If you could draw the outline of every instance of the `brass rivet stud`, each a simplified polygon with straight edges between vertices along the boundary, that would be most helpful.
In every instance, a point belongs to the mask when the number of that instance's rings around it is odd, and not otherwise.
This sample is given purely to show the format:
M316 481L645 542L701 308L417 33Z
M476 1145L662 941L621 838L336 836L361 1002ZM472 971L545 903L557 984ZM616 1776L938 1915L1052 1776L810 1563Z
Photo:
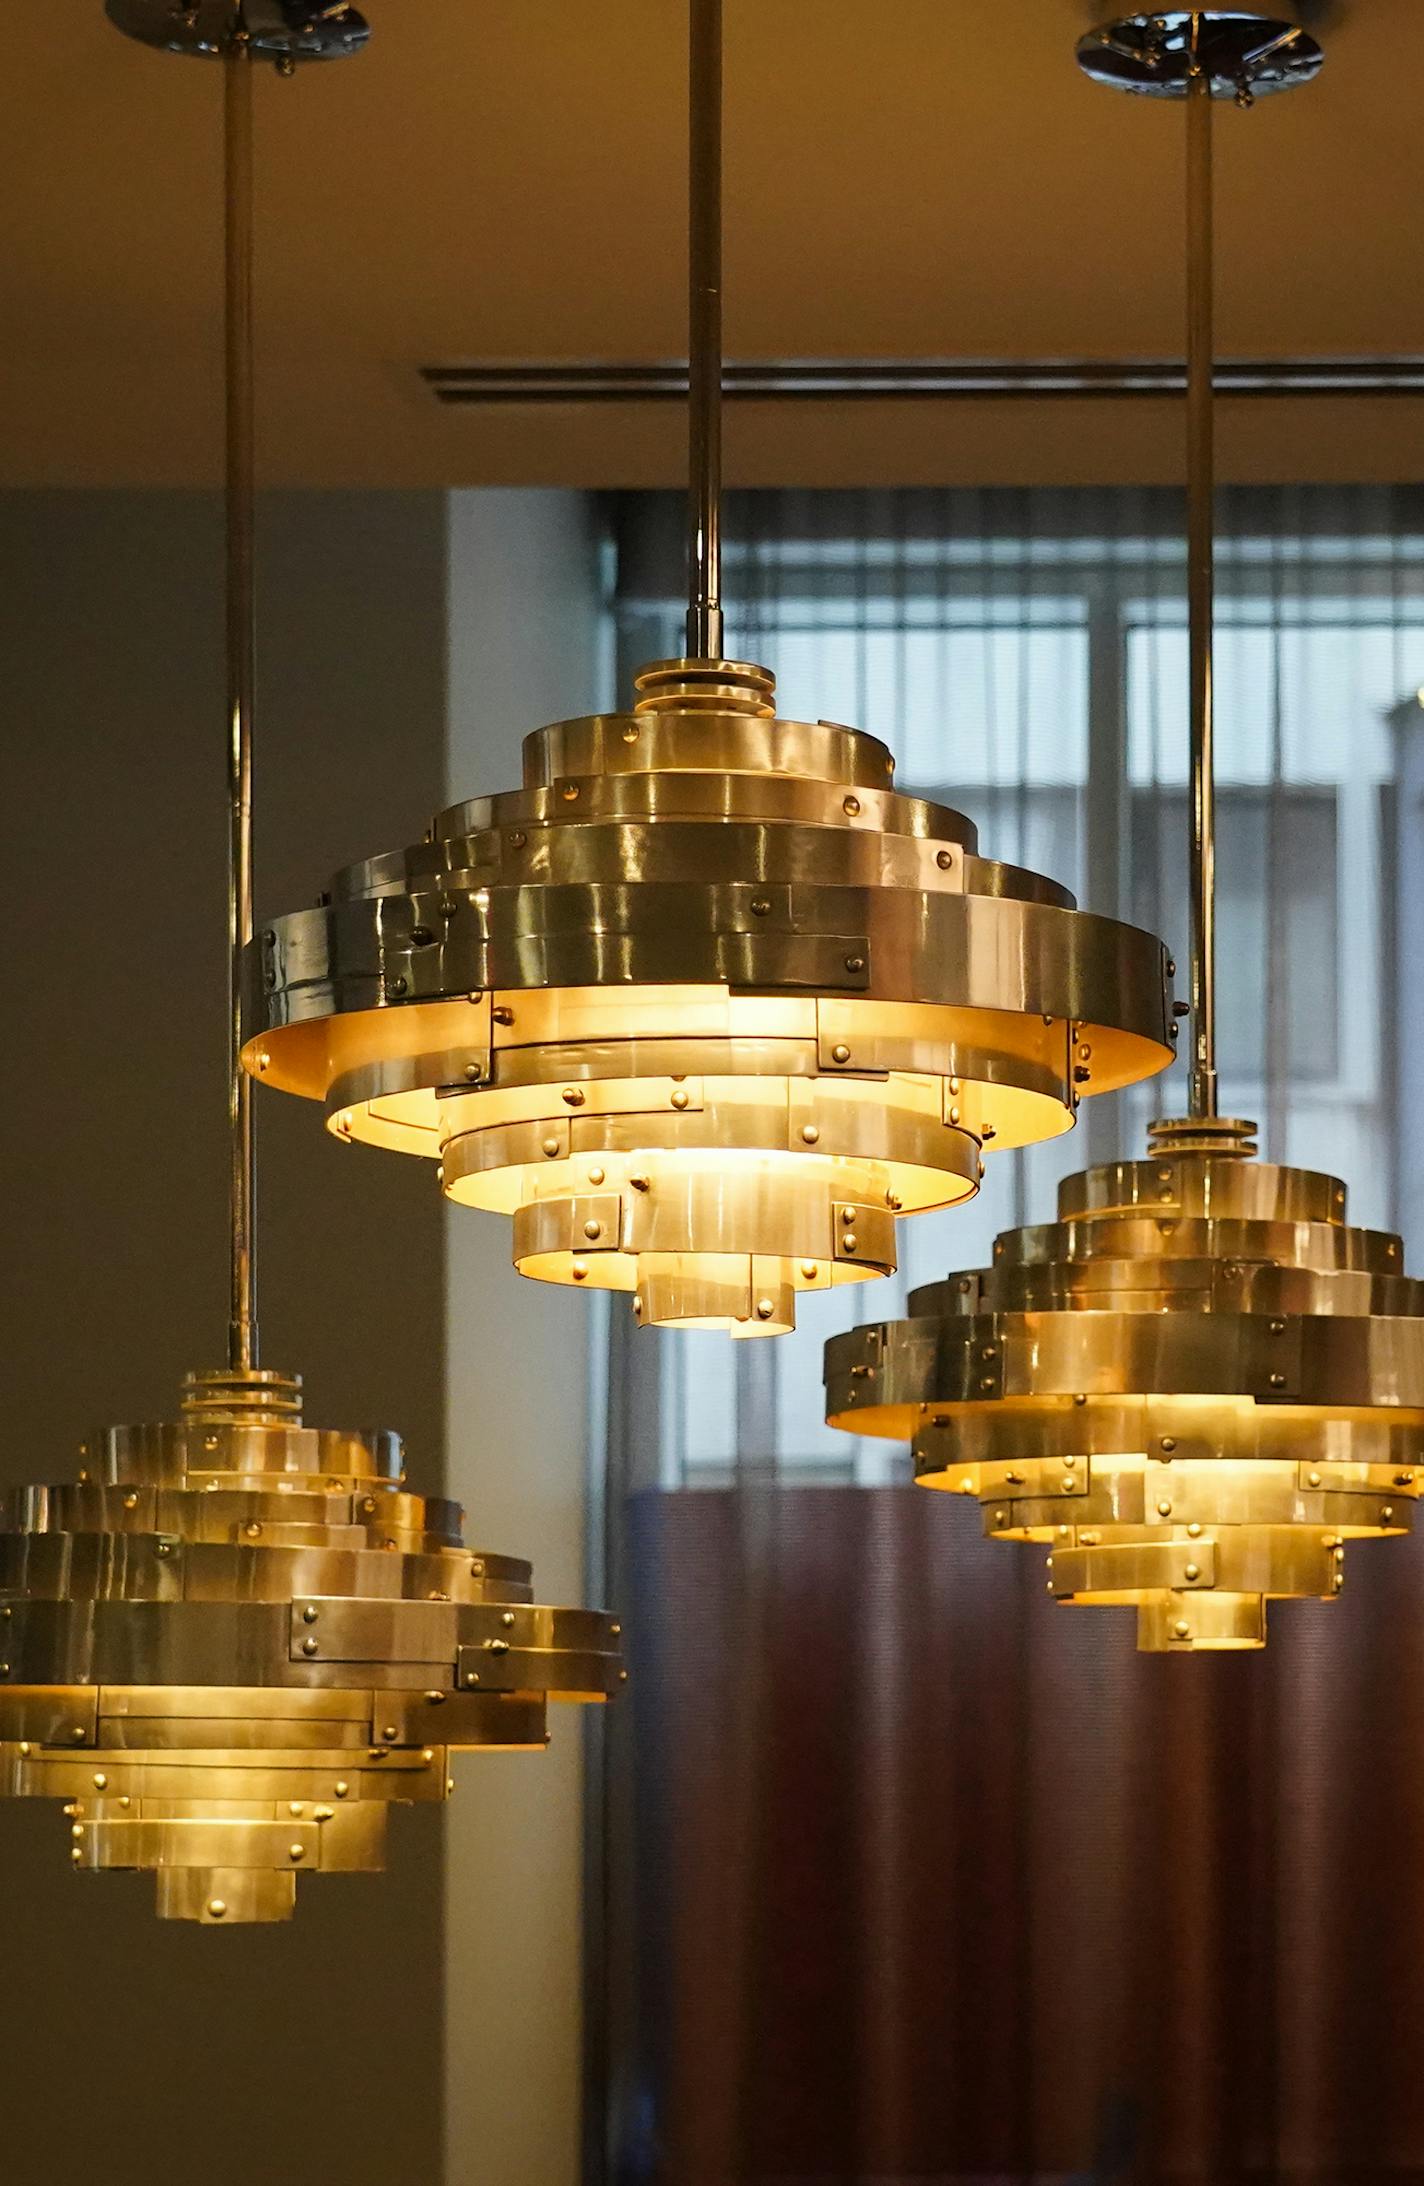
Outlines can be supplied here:
M302 1651L308 1658L316 1656L319 1650L319 1641L313 1636L305 1639L302 1644Z
M852 817L858 815L861 809L860 799L853 795L847 795L843 800L843 811L847 816Z
M569 1086L562 1089L562 1098L569 1107L578 1107L584 1105L585 1095L582 1089L576 1086Z
M757 1318L765 1320L771 1318L774 1309L773 1300L763 1297L756 1302L756 1310Z
M953 862L952 853L945 849L941 849L936 855L936 864L942 871L950 868Z
M688 1108L690 1096L684 1088L676 1088L671 1095L671 1106L680 1111Z
M812 1124L808 1124L802 1127L801 1136L803 1142L809 1145L817 1143L820 1135L818 1127Z
M602 1224L595 1219L590 1219L584 1223L584 1236L592 1242L602 1235Z
M1178 1620L1174 1626L1174 1635L1179 1639L1186 1639L1190 1637L1190 1626L1185 1620Z
M1158 1501L1156 1508L1159 1515L1165 1518L1171 1515L1172 1506L1170 1501L1164 1499Z
M841 1064L848 1062L850 1058L850 1047L844 1043L837 1043L832 1050L832 1056L834 1061Z
M1200 1577L1200 1566L1193 1562L1185 1565L1185 1575L1188 1581L1194 1581Z

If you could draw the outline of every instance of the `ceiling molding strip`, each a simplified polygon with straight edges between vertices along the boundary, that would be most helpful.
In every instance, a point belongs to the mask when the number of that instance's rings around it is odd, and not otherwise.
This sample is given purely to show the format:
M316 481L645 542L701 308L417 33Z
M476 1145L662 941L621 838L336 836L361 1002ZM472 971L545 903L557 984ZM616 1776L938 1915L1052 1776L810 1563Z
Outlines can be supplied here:
M1176 359L1061 361L841 359L726 363L724 395L742 401L820 401L1175 397L1185 390L1185 367ZM451 405L684 403L687 398L687 366L677 361L633 363L566 360L425 366L419 375L440 403ZM1223 397L1422 395L1424 391L1424 356L1221 360L1216 366L1216 384Z

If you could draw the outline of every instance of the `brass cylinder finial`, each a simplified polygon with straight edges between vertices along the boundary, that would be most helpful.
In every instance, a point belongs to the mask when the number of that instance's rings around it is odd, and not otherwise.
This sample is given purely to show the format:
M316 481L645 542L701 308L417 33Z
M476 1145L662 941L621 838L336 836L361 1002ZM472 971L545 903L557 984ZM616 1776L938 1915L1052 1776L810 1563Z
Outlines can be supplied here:
M302 1418L302 1378L268 1369L229 1370L220 1369L194 1372L185 1376L182 1391L182 1412L187 1416L232 1423L296 1425Z
M1250 1120L1210 1115L1155 1119L1148 1126L1148 1152L1153 1158L1168 1159L1180 1154L1195 1154L1227 1159L1252 1159L1258 1153L1258 1125Z
M771 671L753 663L685 658L649 664L635 676L635 712L690 712L744 713L761 717L775 716L775 678Z

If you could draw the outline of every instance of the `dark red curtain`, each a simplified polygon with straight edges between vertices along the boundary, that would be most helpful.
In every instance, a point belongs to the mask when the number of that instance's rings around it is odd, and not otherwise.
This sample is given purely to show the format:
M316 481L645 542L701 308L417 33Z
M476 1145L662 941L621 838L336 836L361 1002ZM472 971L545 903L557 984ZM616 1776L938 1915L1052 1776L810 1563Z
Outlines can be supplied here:
M1424 1548L1404 1541L1355 1547L1339 1602L1277 1607L1264 1654L1174 1658L1137 1655L1131 1614L1056 1606L1045 1596L1042 1552L983 1542L971 1506L921 1490L751 1486L732 1491L642 1492L627 1509L631 1703L614 1731L608 1806L611 1952L607 2177L662 2186L988 2186L988 2181L1159 2181L1179 2186L1424 2181Z

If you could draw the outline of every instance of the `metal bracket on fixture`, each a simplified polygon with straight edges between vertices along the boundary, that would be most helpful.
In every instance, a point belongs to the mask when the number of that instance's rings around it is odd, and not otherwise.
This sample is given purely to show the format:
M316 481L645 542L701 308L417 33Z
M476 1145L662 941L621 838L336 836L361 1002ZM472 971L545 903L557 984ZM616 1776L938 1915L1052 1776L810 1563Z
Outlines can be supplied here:
M1255 98L1309 81L1321 66L1324 51L1297 23L1242 9L1177 9L1163 12L1144 12L1109 21L1082 36L1077 47L1078 64L1094 81L1142 96L1181 99L1198 68L1210 77L1213 97L1250 104Z
M160 50L203 58L221 58L228 50L238 29L245 30L254 57L274 61L282 73L291 73L298 62L336 60L356 54L367 44L371 30L365 18L345 0L134 0L132 0L104 0L107 17L121 33Z

